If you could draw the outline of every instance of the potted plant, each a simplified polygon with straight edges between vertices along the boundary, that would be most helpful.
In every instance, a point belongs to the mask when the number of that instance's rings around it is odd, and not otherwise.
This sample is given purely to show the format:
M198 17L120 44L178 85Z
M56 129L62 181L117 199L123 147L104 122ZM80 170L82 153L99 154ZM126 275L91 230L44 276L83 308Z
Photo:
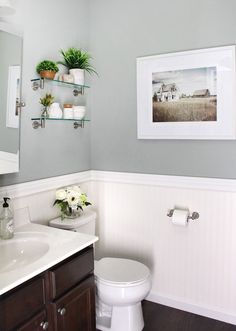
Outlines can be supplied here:
M42 78L54 79L55 75L59 70L59 69L56 63L50 60L44 60L37 65L36 70L37 72L41 77Z
M90 74L96 73L97 74L93 67L90 63L91 58L90 54L78 48L73 48L73 47L66 50L67 51L61 50L60 52L64 59L64 61L60 61L56 63L61 64L68 68L69 72L74 78L74 83L80 85L84 85L84 81L85 71L86 71Z
M54 100L54 98L51 94L47 94L42 98L40 98L40 104L43 105L43 109L41 115L43 117L49 117L48 110L48 109L52 104Z
M56 190L56 199L54 203L54 205L56 205L60 208L61 212L61 219L68 218L75 218L79 216L80 215L80 211L83 211L83 207L91 205L91 203L87 201L87 195L81 191L80 187L77 185L73 185L75 186L61 188Z

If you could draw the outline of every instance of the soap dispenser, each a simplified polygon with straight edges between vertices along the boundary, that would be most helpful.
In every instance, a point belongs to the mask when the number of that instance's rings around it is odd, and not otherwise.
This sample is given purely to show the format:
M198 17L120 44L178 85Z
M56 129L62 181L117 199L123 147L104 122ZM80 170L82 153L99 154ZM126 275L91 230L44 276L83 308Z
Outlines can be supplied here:
M1 238L4 239L11 239L14 235L13 215L13 214L9 207L8 201L11 198L5 197L3 198L4 202L2 206L3 208L0 214L0 218L1 234Z

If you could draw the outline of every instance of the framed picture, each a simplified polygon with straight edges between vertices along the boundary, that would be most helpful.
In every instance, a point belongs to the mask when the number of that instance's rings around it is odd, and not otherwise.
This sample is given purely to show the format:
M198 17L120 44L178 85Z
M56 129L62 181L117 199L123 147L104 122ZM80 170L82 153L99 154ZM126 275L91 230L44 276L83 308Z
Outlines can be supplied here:
M9 66L8 73L8 84L7 103L6 124L7 127L12 128L19 128L19 113L20 106L19 108L20 102L20 72L21 74L20 66L16 65L17 66Z
M227 46L221 47L174 53L138 58L137 61L137 96L138 118L138 139L236 139L236 82L235 59L235 46Z

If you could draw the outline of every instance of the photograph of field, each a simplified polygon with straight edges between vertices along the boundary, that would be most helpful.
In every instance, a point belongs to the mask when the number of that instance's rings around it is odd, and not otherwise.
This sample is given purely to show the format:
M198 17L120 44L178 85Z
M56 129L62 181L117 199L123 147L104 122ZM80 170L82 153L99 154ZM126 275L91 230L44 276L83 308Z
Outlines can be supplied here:
M153 100L153 122L168 122L217 121L217 72L216 67L207 67L205 68L187 69L174 71L158 72L152 74Z

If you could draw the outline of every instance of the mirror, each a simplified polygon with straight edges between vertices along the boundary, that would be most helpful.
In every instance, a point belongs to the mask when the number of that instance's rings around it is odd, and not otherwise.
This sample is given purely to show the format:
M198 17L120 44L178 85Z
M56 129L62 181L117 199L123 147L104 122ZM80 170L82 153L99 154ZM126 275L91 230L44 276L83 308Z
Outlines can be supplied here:
M21 100L20 98L21 84L21 74L22 52L22 44L23 40L21 36L11 30L0 25L0 47L1 51L0 56L0 174L19 172L19 124Z

